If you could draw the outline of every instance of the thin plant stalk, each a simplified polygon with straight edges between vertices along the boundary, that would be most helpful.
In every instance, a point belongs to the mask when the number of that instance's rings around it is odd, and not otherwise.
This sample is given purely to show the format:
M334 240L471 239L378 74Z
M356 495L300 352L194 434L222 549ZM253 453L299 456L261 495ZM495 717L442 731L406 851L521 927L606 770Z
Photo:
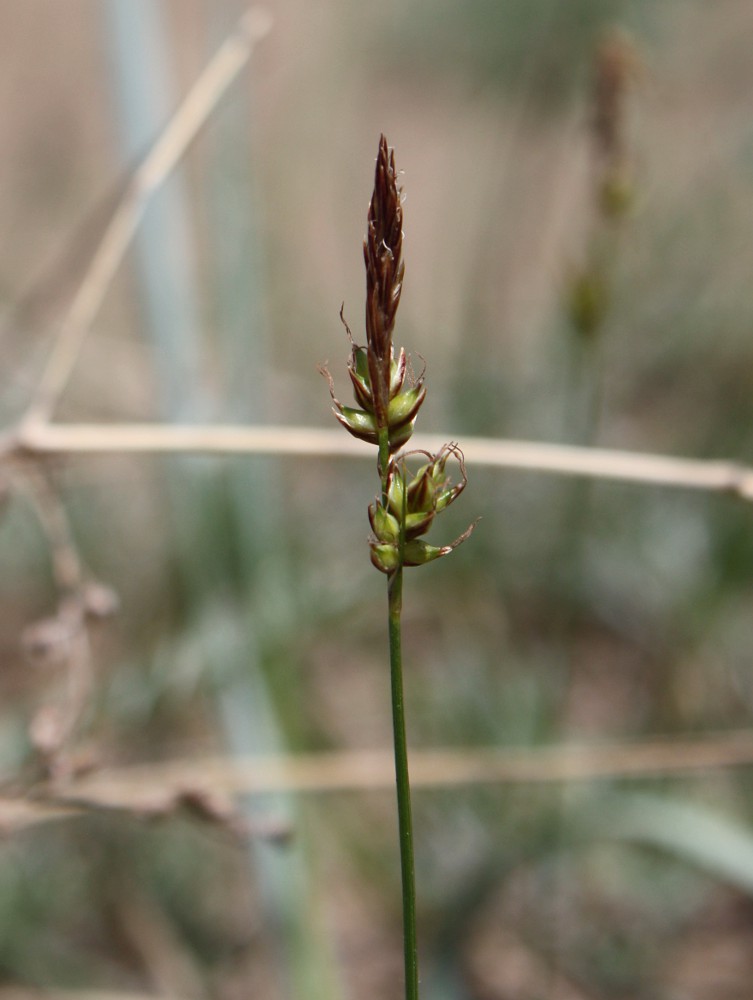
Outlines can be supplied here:
M438 514L453 502L466 485L463 454L455 443L443 445L435 455L424 451L397 454L412 436L416 416L426 394L423 372L416 379L404 348L395 353L392 336L403 284L402 239L402 203L393 153L381 135L364 249L366 272L366 347L355 345L350 329L345 325L352 349L347 368L357 407L345 406L335 397L333 380L325 368L321 370L328 379L336 418L353 436L378 447L379 496L368 512L373 534L369 541L372 564L388 577L388 622L393 732L401 872L406 1000L418 1000L418 961L414 849L405 716L401 632L403 567L422 565L448 554L470 534L473 525L449 546L432 546L422 539ZM459 463L462 481L451 486L445 469L450 458ZM415 474L409 474L407 459L411 454L421 456L423 463Z
M405 508L408 494L403 486L403 515L399 532L397 569L388 577L388 622L392 720L400 854L406 1000L418 1000L418 962L414 841L406 727L402 655L402 615L403 565L405 542ZM378 437L382 505L386 508L388 501L390 456L388 427L380 429Z
M381 499L382 505L386 507L388 500L389 470L390 464L389 429L384 427L379 429L378 440L378 446L379 450L378 459L378 468L381 484Z
M400 851L406 1000L418 1000L418 957L416 911L415 864L413 828L404 701L404 690L402 660L402 613L403 565L405 542L405 516L403 516L400 531L397 569L388 578L388 621L393 735ZM403 515L408 492L403 488Z

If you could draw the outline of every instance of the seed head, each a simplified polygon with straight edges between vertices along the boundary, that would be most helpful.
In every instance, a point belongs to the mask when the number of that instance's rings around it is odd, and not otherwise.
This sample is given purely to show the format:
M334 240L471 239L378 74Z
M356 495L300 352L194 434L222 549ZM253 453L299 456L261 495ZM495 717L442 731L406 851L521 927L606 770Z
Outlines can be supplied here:
M366 308L365 312L366 346L357 346L340 311L351 345L348 369L357 408L344 405L335 397L333 382L326 369L321 369L329 381L335 416L352 435L373 444L378 444L381 430L387 429L390 453L396 453L411 437L416 416L426 394L422 374L415 378L403 348L394 357L393 332L403 284L401 190L398 186L393 152L382 134L380 138L373 193L369 208L364 249L366 272Z
M369 508L369 518L373 534L370 543L372 563L384 573L392 573L400 564L400 547L401 525L404 539L402 566L418 566L448 554L469 537L475 526L475 521L451 544L439 547L428 544L420 537L427 533L438 514L448 507L463 491L467 483L463 454L456 444L444 445L435 456L427 452L408 452L391 459L388 479L387 502L385 507L379 498ZM458 462L461 477L459 482L453 484L446 470L447 462L452 457ZM413 475L409 474L406 461L411 455L420 455L428 459Z
M378 426L386 425L392 355L392 336L402 289L404 266L401 255L402 241L402 214L401 191L398 185L393 151L388 148L385 136L381 134L375 172L374 189L368 212L367 231L364 243L364 257L366 269L366 300L365 321L369 368L375 412Z
M405 273L402 258L402 206L393 153L382 134L379 144L373 193L369 207L364 252L366 271L366 346L357 345L340 310L352 351L347 366L356 406L346 406L336 399L333 380L326 368L321 369L328 380L336 418L355 437L380 447L379 464L381 494L368 510L372 533L369 541L373 565L391 577L403 566L419 566L448 554L470 535L476 522L448 546L433 546L422 540L437 516L464 490L467 481L462 453L456 444L447 444L435 454L423 451L396 454L411 437L418 412L426 394L423 371L416 378L403 347L394 356L393 333ZM459 464L461 481L453 484L446 470L450 457ZM418 454L425 460L415 473L409 472L407 459ZM383 464L385 439L390 453Z
M638 75L639 63L635 49L628 37L621 32L613 31L602 39L597 51L594 70L592 132L601 174L598 194L600 211L606 219L620 219L630 207L633 195L627 148L626 98L631 84Z

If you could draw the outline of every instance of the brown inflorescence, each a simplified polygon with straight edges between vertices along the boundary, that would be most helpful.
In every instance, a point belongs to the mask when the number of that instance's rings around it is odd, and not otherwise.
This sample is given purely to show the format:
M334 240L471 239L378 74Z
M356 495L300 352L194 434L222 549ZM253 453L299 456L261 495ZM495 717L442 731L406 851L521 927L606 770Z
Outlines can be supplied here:
M351 349L348 367L357 407L344 406L334 395L334 388L328 372L335 416L352 435L378 446L380 431L387 431L390 452L394 454L409 440L417 413L426 394L422 376L414 377L403 348L396 358L393 346L393 331L402 289L404 266L402 259L402 206L393 153L382 134L380 140L375 175L374 189L369 209L364 250L366 269L366 347L356 345L347 326Z
M379 467L382 475L382 494L368 510L373 535L370 541L372 563L387 575L395 572L399 567L421 565L449 553L471 534L474 524L449 546L430 546L420 538L428 531L437 514L451 504L465 487L467 481L462 453L456 444L445 445L435 456L425 451L396 455L411 437L417 413L426 395L423 372L416 378L403 347L394 356L393 333L403 285L404 265L402 258L402 193L397 181L394 154L382 134L379 144L373 193L369 208L364 251L366 270L366 347L356 344L340 310L352 349L347 365L356 406L345 406L335 396L332 378L326 369L321 369L329 381L335 416L351 434L369 443L389 451L389 460ZM459 463L461 481L452 485L445 469L451 456ZM422 455L426 460L414 475L409 475L406 459L412 454Z

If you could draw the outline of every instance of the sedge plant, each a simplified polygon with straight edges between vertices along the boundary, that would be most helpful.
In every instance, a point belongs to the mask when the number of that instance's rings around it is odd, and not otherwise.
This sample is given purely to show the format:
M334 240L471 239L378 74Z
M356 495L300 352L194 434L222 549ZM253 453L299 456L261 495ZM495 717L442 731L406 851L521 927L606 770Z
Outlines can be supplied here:
M369 207L364 252L366 271L365 347L357 345L343 318L351 349L347 364L356 406L345 406L335 397L333 381L327 370L335 417L349 433L378 448L379 494L367 510L372 532L369 541L371 561L387 578L389 653L401 871L406 1000L418 998L418 972L413 835L404 703L401 624L404 567L422 566L448 554L470 535L474 524L450 544L442 546L430 545L424 538L437 516L460 495L467 483L463 454L456 443L447 443L435 454L424 451L401 451L413 434L416 418L426 394L424 370L417 377L404 348L393 348L393 330L403 285L402 235L403 209L393 151L382 134L379 144L373 193ZM447 469L452 460L458 467L458 481L454 482Z

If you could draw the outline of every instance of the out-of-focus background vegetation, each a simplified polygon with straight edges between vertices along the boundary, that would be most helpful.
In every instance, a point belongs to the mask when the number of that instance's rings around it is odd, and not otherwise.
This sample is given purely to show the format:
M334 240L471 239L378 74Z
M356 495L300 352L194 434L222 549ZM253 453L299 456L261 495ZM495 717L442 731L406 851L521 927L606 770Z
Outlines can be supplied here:
M98 318L59 410L59 419L260 422L332 426L326 386L315 367L327 359L344 394L347 344L337 314L341 303L358 339L363 299L362 239L378 136L384 130L404 171L406 280L396 340L427 360L429 396L420 416L423 432L514 437L749 461L753 447L753 10L747 0L383 0L274 0L274 27L152 207ZM383 581L368 564L366 506L376 489L374 466L355 460L106 457L58 464L54 475L87 567L119 593L121 613L94 636L98 679L84 725L98 762L120 764L205 756L390 746ZM447 537L481 514L478 532L452 559L408 575L405 614L409 731L413 747L502 747L715 732L747 727L753 705L753 519L749 507L728 497L471 468L469 489L447 518ZM753 790L747 770L704 777L418 791L415 800L420 926L425 1000L595 1000L601 998L747 999L753 970ZM30 828L0 843L0 980L7 987L119 990L191 998L386 998L401 992L399 877L392 796L366 791L248 802L249 815L291 824L296 835L286 848L254 840L246 852L216 832L178 818L155 824L102 814ZM233 0L7 0L0 5L0 278L3 420L10 426L22 413L72 294L131 169L244 8ZM27 504L14 498L3 509L0 737L1 772L11 778L29 756L28 722L61 682L54 669L25 662L19 636L56 606L48 549ZM611 230L594 209L592 74L599 40L615 29L631 54L624 127L634 190L632 210ZM567 314L574 277L593 259L609 265L609 298L597 337L583 339Z

